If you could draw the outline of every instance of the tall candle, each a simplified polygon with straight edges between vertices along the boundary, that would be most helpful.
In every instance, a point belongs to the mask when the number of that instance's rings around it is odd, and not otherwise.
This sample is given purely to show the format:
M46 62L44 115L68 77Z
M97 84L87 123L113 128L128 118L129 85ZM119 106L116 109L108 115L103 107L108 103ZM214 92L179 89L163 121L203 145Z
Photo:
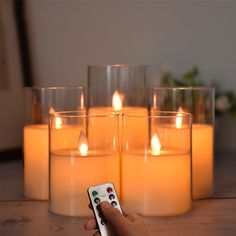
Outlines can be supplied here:
M193 198L198 199L210 197L213 195L213 128L211 125L201 124L193 124L192 129L192 162L193 184Z
M192 190L194 199L199 199L211 197L213 194L213 126L205 124L193 124L192 127ZM152 130L156 129L161 137L169 136L164 139L167 141L166 145L172 146L176 145L179 147L184 148L189 143L189 139L187 139L186 132L187 131L185 126L181 124L181 116L176 116L176 125L165 125L165 126L153 123L152 126ZM180 137L177 140L176 137Z
M35 199L42 200L47 200L48 198L48 154L49 146L48 141L49 143L48 130L48 125L29 125L24 127L24 192L25 196Z
M93 107L89 109L89 114L92 115L100 115L105 112L105 113L110 112L119 112L119 132L120 140L119 138L120 146L122 141L122 139L121 141L122 131L122 113L131 113L134 115L142 115L144 116L148 114L147 108L143 107L133 107L123 106L123 100L126 98L120 94L116 91L115 91L112 97L112 107ZM147 128L148 124L148 120L147 119L143 122L141 122L137 119L133 118L132 121L127 127L129 127L129 135L134 137L138 137L135 144L138 148L145 141L148 136ZM90 144L96 144L98 147L101 143L105 143L100 141L102 137L103 131L105 129L110 129L107 127L111 127L111 123L110 125L108 124L107 120L101 119L100 120L96 119L97 121L98 122L94 123L92 118L91 117L89 124L89 128L88 130L93 132L93 136L89 134L89 140Z
M153 98L152 105L153 110L157 112L160 110L169 110L176 111L178 108L178 113L189 112L192 116L192 137L191 135L192 143L192 185L193 199L199 199L208 198L213 196L213 159L214 139L213 141L214 125L214 88L208 87L197 87L159 87L153 88L151 97ZM180 138L176 139L174 137L177 132L182 132L183 127L179 126L179 131L173 129L172 135L173 139L171 142L178 142L182 145L186 144L181 142L184 140Z
M88 135L90 145L95 144L95 146L99 146L104 145L103 137L103 133L104 129L110 129L108 128L112 126L104 119L99 119L101 120L96 119L96 124L94 121L93 123L93 118L90 118L89 127L89 132L90 134L90 130L93 134L94 135ZM147 128L148 124L148 119L147 119L143 122L139 122L139 120L134 118L132 121L129 125L129 135L134 137L138 137L135 144L138 148L148 136ZM143 107L124 107L118 112L120 112L119 117L119 135L121 138L122 132L122 118L121 120L122 112L127 112L131 113L135 115L136 114L147 115L147 109ZM98 107L94 108L90 108L89 113L92 117L92 113L93 115L97 115L101 114L105 112L111 112L116 111L111 107ZM122 141L120 137L120 142Z
M49 134L48 125L28 125L24 127L24 192L25 196L31 198L39 200L48 200L48 174L49 170L48 165L49 159ZM75 141L72 137L74 132L79 133L79 130L82 128L78 126L76 127L62 126L60 134L54 144L55 146L59 145L65 147L71 146Z

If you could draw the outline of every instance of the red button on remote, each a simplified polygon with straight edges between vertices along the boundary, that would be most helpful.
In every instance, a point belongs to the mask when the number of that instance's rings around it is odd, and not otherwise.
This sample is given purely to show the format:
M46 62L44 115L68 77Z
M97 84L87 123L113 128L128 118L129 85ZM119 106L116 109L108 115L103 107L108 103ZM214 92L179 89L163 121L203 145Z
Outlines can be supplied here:
M110 193L114 190L110 187L108 187L107 190L108 193Z

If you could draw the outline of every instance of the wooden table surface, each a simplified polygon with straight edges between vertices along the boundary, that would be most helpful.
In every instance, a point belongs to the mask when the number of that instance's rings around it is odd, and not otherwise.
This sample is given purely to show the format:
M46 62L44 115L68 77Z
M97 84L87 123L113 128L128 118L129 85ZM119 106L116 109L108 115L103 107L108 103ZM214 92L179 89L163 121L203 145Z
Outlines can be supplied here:
M155 235L165 236L174 235L182 236L183 235L200 236L223 235L225 236L236 235L236 152L224 152L219 154L215 160L215 194L214 198L210 199L194 201L192 211L182 216L170 217L144 217L149 229L150 236ZM83 230L83 225L87 218L80 218L66 217L52 214L48 212L48 203L41 201L32 201L24 198L22 193L23 185L23 166L21 161L0 163L0 236L7 236L15 235L20 236L38 236L36 235L45 236L84 236L93 234Z

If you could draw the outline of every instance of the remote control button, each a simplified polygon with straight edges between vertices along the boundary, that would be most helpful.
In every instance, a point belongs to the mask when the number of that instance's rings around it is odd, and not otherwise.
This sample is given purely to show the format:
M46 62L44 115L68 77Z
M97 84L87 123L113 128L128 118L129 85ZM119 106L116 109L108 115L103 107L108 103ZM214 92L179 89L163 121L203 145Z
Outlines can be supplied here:
M92 194L95 198L98 194L98 192L97 191L93 191Z
M99 212L101 212L101 208L100 205L97 205L96 208L98 211Z
M117 206L117 202L113 201L113 202L110 203L115 207Z
M103 218L103 215L100 211L99 214L98 214L100 218Z
M109 198L111 200L115 199L115 197L112 193L111 195L110 193Z
M109 188L108 186L107 191L109 193L113 192L113 190L110 186Z
M102 219L101 222L102 225L105 225L107 223L105 219Z
M99 198L95 198L94 201L97 205L98 204L100 203L100 199Z

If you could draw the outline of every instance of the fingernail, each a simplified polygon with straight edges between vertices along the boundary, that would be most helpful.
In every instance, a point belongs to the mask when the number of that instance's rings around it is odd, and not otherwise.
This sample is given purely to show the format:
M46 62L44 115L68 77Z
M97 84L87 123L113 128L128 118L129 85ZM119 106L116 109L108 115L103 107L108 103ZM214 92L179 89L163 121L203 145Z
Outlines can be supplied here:
M110 208L111 206L112 205L105 201L101 203L101 206L104 208Z

